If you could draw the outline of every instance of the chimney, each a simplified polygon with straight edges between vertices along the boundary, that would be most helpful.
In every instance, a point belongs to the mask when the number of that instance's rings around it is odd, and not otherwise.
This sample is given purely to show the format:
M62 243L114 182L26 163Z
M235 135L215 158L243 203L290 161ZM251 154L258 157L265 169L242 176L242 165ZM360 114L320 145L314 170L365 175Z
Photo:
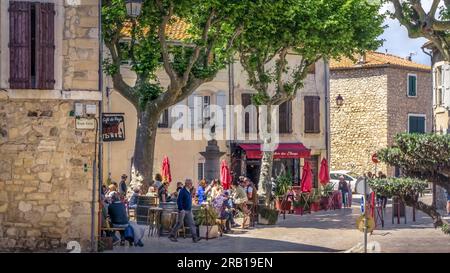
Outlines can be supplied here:
M358 55L358 59L357 63L358 65L362 65L366 63L366 54L364 53L365 54L360 54Z

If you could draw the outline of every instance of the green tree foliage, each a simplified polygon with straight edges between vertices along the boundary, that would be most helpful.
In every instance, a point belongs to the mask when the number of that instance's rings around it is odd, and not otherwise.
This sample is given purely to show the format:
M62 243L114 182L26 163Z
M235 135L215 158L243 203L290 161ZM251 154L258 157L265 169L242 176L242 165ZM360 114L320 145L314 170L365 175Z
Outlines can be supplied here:
M399 196L406 204L426 213L434 220L435 226L441 226L444 231L448 233L448 223L442 219L434 206L430 206L418 200L417 194L423 191L426 184L425 180L436 184L449 191L450 187L449 177L450 171L450 136L446 135L428 134L408 134L404 133L396 136L394 145L390 147L378 151L379 158L388 164L399 168L404 176L409 178L402 178L398 179L390 178L386 180L375 180L370 182L372 187L376 192L390 196Z

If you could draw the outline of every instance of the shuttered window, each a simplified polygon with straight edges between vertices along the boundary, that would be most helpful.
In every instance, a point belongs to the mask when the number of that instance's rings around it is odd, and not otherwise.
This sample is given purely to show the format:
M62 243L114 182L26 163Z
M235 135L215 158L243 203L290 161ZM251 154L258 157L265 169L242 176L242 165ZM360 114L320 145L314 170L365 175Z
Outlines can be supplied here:
M165 109L161 115L159 120L158 123L158 127L161 128L168 128L169 126L169 110L167 109Z
M408 118L408 129L409 133L425 133L425 116L414 115L410 115Z
M55 6L53 3L42 3L11 1L9 9L10 23L10 39L9 43L10 53L10 88L15 89L54 89L54 61L55 43L54 28Z
M412 74L409 74L408 77L408 82L407 86L408 90L408 96L412 97L416 97L417 95L417 76Z
M288 101L279 105L279 133L292 133L292 101Z
M305 96L304 99L304 129L305 133L320 133L320 97L318 96Z

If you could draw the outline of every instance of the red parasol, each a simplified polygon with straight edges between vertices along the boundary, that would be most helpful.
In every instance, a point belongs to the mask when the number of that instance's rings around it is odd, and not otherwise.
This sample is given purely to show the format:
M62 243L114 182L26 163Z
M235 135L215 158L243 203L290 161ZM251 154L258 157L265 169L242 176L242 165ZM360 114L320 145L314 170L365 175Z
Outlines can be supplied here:
M228 190L230 188L231 184L231 180L232 180L229 168L227 165L226 160L222 160L221 164L220 173L220 179L222 186L224 190Z
M311 167L309 162L305 162L303 169L302 175L301 186L301 192L310 192L312 188L312 172Z
M324 157L321 162L320 170L319 175L319 180L322 185L326 185L330 180L328 164L326 159Z
M167 156L165 156L163 160L161 171L163 180L163 182L169 182L169 184L172 180L171 176L170 165L169 160Z

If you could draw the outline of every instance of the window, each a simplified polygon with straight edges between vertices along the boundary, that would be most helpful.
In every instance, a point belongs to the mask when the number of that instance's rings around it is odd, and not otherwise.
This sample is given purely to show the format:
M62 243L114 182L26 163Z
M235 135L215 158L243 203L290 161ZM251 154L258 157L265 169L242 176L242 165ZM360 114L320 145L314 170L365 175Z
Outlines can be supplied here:
M210 119L210 113L207 107L210 105L210 96L191 95L188 99L188 105L190 109L191 113L191 128L194 128L194 126L198 126L202 129L207 123ZM195 119L196 118L199 120L195 121ZM197 122L197 124L194 123Z
M198 180L200 180L204 179L204 163L198 163Z
M304 124L305 128L304 129L305 133L320 133L320 97L318 96L305 96L304 99L304 117L305 119Z
M292 101L288 101L283 103L279 106L279 133L292 133Z
M255 113L247 112L244 113L244 127L245 133L256 132L254 131L258 132L259 128L259 114L256 107L256 118L255 117ZM244 107L244 111L247 106L252 105L252 101L251 100L252 94L248 93L243 93L241 96L242 106ZM256 119L256 130L255 129L255 124L254 120Z
M54 89L55 80L54 77L54 61L55 45L54 28L55 6L53 3L46 3L24 2L11 1L9 9L10 23L10 39L9 43L10 53L10 76L9 81L11 89Z
M407 88L408 96L411 97L416 97L417 95L417 76L414 74L408 74Z
M425 133L426 129L425 121L426 116L424 115L417 115L412 114L408 115L408 132L411 133Z
M161 116L158 122L158 127L161 128L168 128L169 126L169 110L167 109L165 109L161 115Z

